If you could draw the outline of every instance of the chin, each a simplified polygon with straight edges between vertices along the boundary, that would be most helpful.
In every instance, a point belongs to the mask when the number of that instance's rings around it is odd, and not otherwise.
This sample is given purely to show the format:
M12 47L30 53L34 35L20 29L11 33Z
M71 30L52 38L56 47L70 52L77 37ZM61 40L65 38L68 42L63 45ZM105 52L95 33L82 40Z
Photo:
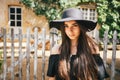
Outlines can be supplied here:
M72 37L72 38L69 39L72 40L77 39L75 38Z

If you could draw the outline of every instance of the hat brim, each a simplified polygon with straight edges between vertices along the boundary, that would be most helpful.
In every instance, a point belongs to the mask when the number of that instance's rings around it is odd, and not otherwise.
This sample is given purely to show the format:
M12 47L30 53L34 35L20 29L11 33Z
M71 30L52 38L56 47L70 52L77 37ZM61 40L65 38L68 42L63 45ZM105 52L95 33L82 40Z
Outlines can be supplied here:
M87 20L83 20L70 18L64 18L66 19L56 20L50 21L49 25L51 29L52 28L57 28L59 31L61 28L61 27L65 21L75 20L76 21L79 23L81 24L79 25L82 25L84 30L86 31L90 31L94 30L97 24L98 23L93 21Z

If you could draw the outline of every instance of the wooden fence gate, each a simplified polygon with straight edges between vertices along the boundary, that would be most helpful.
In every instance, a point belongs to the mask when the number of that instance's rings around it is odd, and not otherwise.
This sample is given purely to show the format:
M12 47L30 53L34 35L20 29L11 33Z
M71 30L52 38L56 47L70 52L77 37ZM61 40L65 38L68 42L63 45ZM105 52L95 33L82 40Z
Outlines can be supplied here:
M15 75L14 70L15 72L15 66L19 65L18 66L18 73L19 75L17 80L23 80L22 75L23 75L22 72L22 60L25 59L26 59L26 79L24 80L31 80L30 77L30 58L31 50L34 51L34 69L33 74L34 80L38 80L37 71L39 70L37 66L38 66L39 62L38 64L38 45L40 42L42 46L41 51L41 57L42 55L41 60L42 60L41 69L42 70L40 76L41 74L41 76L40 80L44 80L46 79L45 76L46 75L45 72L45 65L46 61L45 56L45 48L46 44L45 46L46 40L46 30L44 29L42 29L42 33L40 34L38 34L38 30L36 27L34 30L34 34L30 34L30 29L27 29L27 33L24 35L23 36L22 31L23 30L19 29L19 34L14 34L14 32L12 28L11 30L11 34L7 34L6 31L5 27L3 30L3 34L0 34L0 38L4 39L2 40L4 41L0 42L0 49L3 49L3 66L2 64L3 69L1 73L0 74L0 80L8 80L7 78L7 74L10 73L11 73L10 76L11 74L11 79L9 80L15 80L14 73ZM109 40L107 36L108 36L108 32L106 31L104 35L103 44L103 60L105 64L106 69L107 68L110 68L111 72L110 80L114 80L115 79L115 75L118 74L120 75L120 70L115 68L116 56L116 52L117 36L117 32L115 31L113 35L112 54L112 61L110 65L107 64L107 48L108 40ZM8 41L10 41L10 44L11 42L9 49L10 47L10 52L8 52L12 55L10 55L11 59L11 63L9 67L7 64L8 46ZM18 58L19 59L15 60L15 47L16 49L15 45L15 41L16 37L18 42L18 48L17 46L18 52L17 52L18 54ZM23 48L23 41L24 37L26 40L24 41L26 41L24 45L25 45L26 49L23 51L22 52ZM35 42L32 44L30 43L31 39ZM52 44L53 39L52 41L50 38L50 44ZM7 39L9 36L10 40Z

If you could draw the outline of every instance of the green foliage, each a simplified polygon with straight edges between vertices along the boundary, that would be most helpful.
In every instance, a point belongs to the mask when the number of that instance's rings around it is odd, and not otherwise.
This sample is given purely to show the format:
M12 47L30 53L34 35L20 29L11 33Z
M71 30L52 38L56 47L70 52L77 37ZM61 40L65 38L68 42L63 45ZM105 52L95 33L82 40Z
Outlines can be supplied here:
M32 0L21 0L22 3L29 8L30 7L31 9L32 5Z
M83 1L81 0L82 1L78 0L21 0L22 3L26 6L32 8L34 12L38 15L45 15L48 20L50 20L59 19L62 11L66 8L70 7L74 7L74 6L78 4L76 3ZM89 0L85 0L87 1Z
M113 33L115 29L117 32L120 32L120 1L114 0L105 0L107 1L103 0L99 0L99 2L97 2L97 6L98 16L98 23L101 24L102 28L100 30L100 37L103 37L103 34L105 30L108 30L108 35L109 33L108 37L111 38L113 37ZM118 33L118 37L120 40L120 33Z
M104 31L106 30L110 31L107 33L109 34L109 38L112 38L113 32L115 30L119 32L120 32L120 1L118 0L21 0L22 3L27 6L33 9L34 12L38 15L45 15L48 20L48 21L56 19L60 19L61 12L66 8L72 7L76 7L80 5L79 4L83 3L94 2L97 4L98 20L98 22L101 26L100 32L100 36L102 39ZM120 40L120 33L118 33L118 37Z

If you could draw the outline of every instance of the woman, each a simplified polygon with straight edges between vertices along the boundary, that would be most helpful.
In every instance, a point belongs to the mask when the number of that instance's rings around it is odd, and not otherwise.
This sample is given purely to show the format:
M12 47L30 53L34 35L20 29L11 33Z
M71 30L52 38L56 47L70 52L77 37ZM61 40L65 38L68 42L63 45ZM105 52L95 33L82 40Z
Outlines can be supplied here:
M62 42L59 48L58 46L55 52L54 50L54 53L51 53L49 60L48 70L47 75L49 76L49 80L103 80L103 79L108 77L108 75L106 72L103 62L98 53L98 47L96 43L85 33L88 31L89 31L93 30L96 26L97 23L92 21L84 20L82 16L82 12L78 9L74 8L72 8L65 10L63 13L62 19L60 20L55 20L50 22L50 28L53 27L55 27L61 30L62 36Z

